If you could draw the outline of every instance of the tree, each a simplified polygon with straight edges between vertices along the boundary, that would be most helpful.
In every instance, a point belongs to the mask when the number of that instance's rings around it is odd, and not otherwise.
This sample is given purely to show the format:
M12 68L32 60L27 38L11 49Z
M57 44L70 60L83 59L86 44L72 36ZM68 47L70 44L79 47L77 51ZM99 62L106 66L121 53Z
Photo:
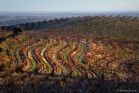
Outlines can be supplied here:
M20 26L16 26L13 31L14 34L17 34L23 32L23 28Z

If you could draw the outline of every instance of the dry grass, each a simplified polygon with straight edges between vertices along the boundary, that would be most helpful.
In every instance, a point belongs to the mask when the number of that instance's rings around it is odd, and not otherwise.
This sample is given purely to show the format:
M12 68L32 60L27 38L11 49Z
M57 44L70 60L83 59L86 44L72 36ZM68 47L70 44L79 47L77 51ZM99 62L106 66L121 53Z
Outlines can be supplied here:
M12 35L12 32L0 32L0 38L4 38L8 36Z

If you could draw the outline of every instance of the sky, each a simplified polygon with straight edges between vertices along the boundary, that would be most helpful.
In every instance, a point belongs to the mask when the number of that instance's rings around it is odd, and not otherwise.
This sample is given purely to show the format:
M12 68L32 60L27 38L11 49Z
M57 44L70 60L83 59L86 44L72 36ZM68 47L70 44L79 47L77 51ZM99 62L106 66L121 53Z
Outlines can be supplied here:
M21 11L19 12L26 11L139 11L139 0L0 0L0 11Z

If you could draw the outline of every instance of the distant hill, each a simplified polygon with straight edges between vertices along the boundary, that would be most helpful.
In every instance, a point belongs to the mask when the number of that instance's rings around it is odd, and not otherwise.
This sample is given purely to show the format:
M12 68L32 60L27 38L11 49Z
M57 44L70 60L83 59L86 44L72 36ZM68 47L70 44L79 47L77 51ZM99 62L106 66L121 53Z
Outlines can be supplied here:
M13 25L22 24L34 22L46 20L49 21L47 20L52 20L56 18L57 19L69 17L73 17L74 15L74 17L81 16L81 17L86 16L94 16L98 15L100 16L104 15L109 16L109 15L118 16L116 15L124 16L139 17L139 12L69 12L71 13L62 12L64 13L60 12L46 12L38 13L36 12L32 13L34 12L29 13L19 12L12 12L8 13L4 12L0 12L0 26L6 26Z
M69 17L65 18L51 20L46 21L48 20L46 20L34 22L32 22L24 24L20 24L7 26L1 26L1 28L0 26L1 30L6 31L13 31L14 29L17 25L21 26L24 30L34 30L32 31L40 30L44 30L57 27L67 24L74 22L80 19L78 18L73 18L75 17L71 18L67 18Z
M56 19L47 21L47 20L42 21L34 22L23 24L17 24L20 25L26 32L27 30L32 31L41 31L52 30L52 31L57 33L61 33L81 34L82 36L86 36L90 37L95 36L95 37L97 36L103 38L103 37L112 38L110 37L117 39L126 39L130 40L132 37L132 41L134 37L135 40L138 40L139 32L139 18L137 17L119 16L89 16L79 17L79 16L77 17ZM1 30L6 31L13 31L14 29L17 25L13 25L11 26L1 26Z

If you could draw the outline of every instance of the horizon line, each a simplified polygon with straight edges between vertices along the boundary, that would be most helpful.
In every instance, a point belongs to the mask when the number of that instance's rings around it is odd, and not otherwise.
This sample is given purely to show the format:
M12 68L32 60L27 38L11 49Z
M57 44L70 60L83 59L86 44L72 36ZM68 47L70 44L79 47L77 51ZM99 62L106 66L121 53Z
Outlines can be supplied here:
M101 10L103 11L0 11L1 14L2 12L5 13L126 13L131 12L129 13L134 12L139 12L139 10L132 10L134 11L128 10L119 10L121 11L117 10L111 11L107 10L109 11L105 11Z

